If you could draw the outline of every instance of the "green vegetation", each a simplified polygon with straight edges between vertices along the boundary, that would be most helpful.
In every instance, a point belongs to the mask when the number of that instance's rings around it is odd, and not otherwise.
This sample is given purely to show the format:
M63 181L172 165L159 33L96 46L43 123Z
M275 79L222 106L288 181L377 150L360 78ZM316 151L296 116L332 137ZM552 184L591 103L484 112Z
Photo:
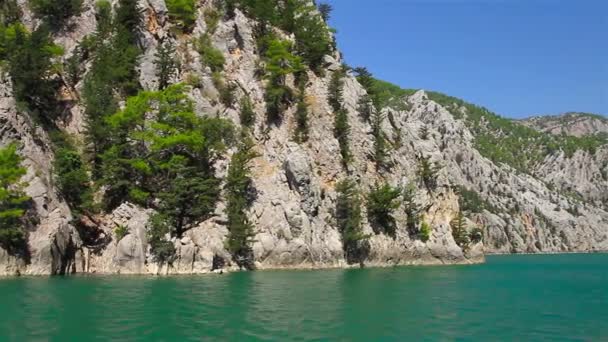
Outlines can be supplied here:
M351 130L350 125L348 121L348 114L345 109L341 109L335 113L334 130L334 137L338 140L339 144L342 161L343 165L348 165L352 160L352 155L350 149L349 141L349 137Z
M302 69L301 59L291 53L292 45L289 41L284 41L268 37L268 44L265 52L266 68L268 82L266 88L265 98L267 107L267 120L272 123L280 122L283 113L287 108L289 104L293 101L294 95L293 91L285 84L286 76L290 74L300 72Z
M326 3L322 2L324 3L319 3L317 6L317 8L323 19L326 23L328 22L331 16L331 11L332 13L333 8L330 4Z
M424 222L422 222L419 235L421 241L423 242L427 242L430 238L432 231L432 229L428 223Z
M481 213L485 209L491 211L495 211L495 208L489 203L483 199L481 197L476 191L468 189L462 186L457 186L455 190L459 197L459 205L461 210L468 213Z
M296 126L294 136L294 140L299 143L303 143L307 141L309 137L308 114L308 106L306 102L305 97L303 94L303 88L301 91L302 94L299 97L296 111L295 116L296 122Z
M243 126L251 129L255 122L255 113L253 109L253 106L250 99L248 95L245 95L240 102L240 121Z
M334 136L339 142L341 156L343 165L348 165L352 159L350 148L350 137L351 127L349 123L348 114L347 110L342 105L343 87L344 83L343 79L345 74L344 68L333 72L328 89L328 101L334 111Z
M156 76L158 77L159 86L157 87L161 90L166 88L170 84L171 78L175 75L177 67L177 62L175 58L175 49L171 42L167 41L167 42L160 44L156 53L155 56Z
M478 243L482 241L483 239L483 232L481 228L477 227L476 227L472 229L469 235L470 241L473 243Z
M88 159L92 161L94 178L99 178L101 161L100 156L108 148L110 128L105 119L118 110L118 103L122 97L135 95L140 88L137 69L138 59L141 52L137 42L137 28L141 20L140 14L135 1L121 0L113 17L110 2L103 0L96 3L97 15L97 28L95 33L89 40L88 47L84 47L93 56L90 70L85 78L82 94L85 109L87 130L86 136Z
M343 92L344 82L345 73L343 69L335 71L332 75L328 88L328 102L336 113L343 108L342 103Z
M82 8L83 0L29 0L29 3L32 10L37 17L43 19L44 21L51 29L56 30L60 29L70 17L81 14Z
M15 23L19 21L22 15L21 11L17 2L17 0L5 0L0 3L0 27L5 27Z
M214 175L215 160L232 138L232 125L227 121L216 118L200 118L194 113L193 104L183 92L183 85L173 85L162 91L154 92L142 92L137 96L129 98L124 109L107 118L111 133L111 144L103 155L102 184L106 186L105 201L107 207L112 208L126 200L155 209L160 213L157 219L159 229L167 227L172 234L179 236L193 224L208 218L214 209L220 193L220 181ZM147 115L154 115L154 121L145 125Z
M0 26L0 62L6 65L6 69L13 82L13 94L16 100L22 104L33 116L41 121L45 126L52 127L53 121L57 114L56 103L56 94L59 84L53 76L60 70L60 66L56 62L56 58L63 54L62 49L51 41L48 30L43 26L30 34L22 24L16 23L7 26Z
M457 245L461 247L464 251L467 249L470 242L469 234L467 230L464 214L460 211L456 217L450 222L450 224L452 231L452 235Z
M386 183L382 185L376 184L374 188L371 189L367 196L367 212L369 221L376 234L383 233L395 238L396 234L396 223L392 215L393 211L398 208L400 204L398 200L401 193L401 189L392 187Z
M254 235L254 228L248 219L246 211L250 205L251 197L250 192L252 185L250 174L250 161L258 156L253 150L253 142L247 133L243 132L240 144L237 152L233 154L228 171L225 188L226 192L226 211L228 219L228 227L229 233L226 245L228 249L239 266L248 269L254 269L254 257L251 245Z
M370 236L363 234L361 226L361 202L359 193L355 182L348 179L344 179L337 184L336 189L338 196L336 202L335 216L338 229L342 237L343 247L348 264L357 263L363 264L369 250L369 246L365 242Z
M114 229L114 232L116 236L116 240L117 242L121 240L127 235L129 234L129 230L127 226L119 225Z
M16 145L13 144L0 149L0 246L10 253L17 253L24 252L25 244L25 233L22 220L29 198L23 192L24 184L20 182L21 177L26 174L26 169L21 166L21 159L16 152Z
M150 243L151 252L155 260L160 263L167 263L171 264L175 257L176 250L174 245L171 241L167 240L166 236L172 234L173 228L170 226L168 217L158 213L151 216L148 223L149 227L147 235L149 245Z
M59 190L75 214L79 215L84 211L92 209L93 203L93 192L91 188L90 180L84 163L80 155L70 144L64 143L56 152L53 166L57 185Z
M357 75L357 79L367 92L367 96L360 102L360 111L363 117L369 117L370 109L369 107L365 106L361 109L361 105L365 105L371 101L374 107L378 111L385 107L390 106L397 110L404 110L408 109L406 104L403 100L404 97L414 94L416 90L410 89L403 89L396 85L374 78L367 68L363 67L358 67L353 70Z
M440 168L437 164L430 161L430 157L421 157L418 161L418 175L421 180L428 191L431 192L435 190L437 186L437 174Z
M221 18L221 13L215 10L215 9L210 8L204 11L204 19L207 27L207 31L211 34L215 33L217 29L219 22Z
M403 197L404 211L407 217L406 223L409 234L412 236L418 233L418 226L420 219L419 217L420 213L420 208L415 199L416 188L414 184L410 182L403 190Z
M192 27L193 27L196 20L196 0L166 0L166 3L169 14L170 19L176 22L178 26L182 31L187 32L191 31Z
M303 0L229 0L226 6L228 12L235 7L239 7L243 10L251 17L257 19L260 23L260 27L258 27L258 38L261 38L270 32L268 25L276 26L290 33L294 34L296 42L295 50L305 63L309 65L313 70L320 72L320 68L324 56L331 53L334 48L334 43L330 31L322 17L319 15L313 15L315 8L309 5L309 1Z
M210 36L207 34L202 34L195 43L195 47L201 56L201 60L204 66L208 66L212 72L219 72L224 70L225 59L222 52L218 49L213 46L211 40Z
M371 119L372 135L374 139L374 150L373 159L376 164L376 168L378 169L383 166L386 166L387 151L388 147L388 143L384 133L382 129L382 124L384 120L384 116L380 111L375 111Z
M561 150L565 153L567 157L571 157L577 150L584 150L594 153L598 147L608 142L605 137L597 136L576 137L572 136L558 136L540 132L508 119L499 116L485 108L471 104L459 99L435 92L427 92L429 98L451 111L455 117L463 120L475 137L475 146L481 154L496 163L505 163L522 172L530 172L536 163L540 162L548 155ZM465 109L464 113L461 108Z

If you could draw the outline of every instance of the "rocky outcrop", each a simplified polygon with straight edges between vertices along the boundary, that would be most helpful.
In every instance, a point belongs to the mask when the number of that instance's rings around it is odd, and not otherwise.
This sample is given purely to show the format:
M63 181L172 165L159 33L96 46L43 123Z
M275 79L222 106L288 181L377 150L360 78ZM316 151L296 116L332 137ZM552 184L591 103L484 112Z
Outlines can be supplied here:
M5 146L11 143L16 143L19 147L18 152L24 159L23 164L27 169L27 173L23 179L27 184L25 191L31 199L30 208L26 216L33 218L26 228L28 237L28 248L29 254L24 258L15 257L0 247L0 275L25 274L57 274L70 273L76 270L75 255L81 243L79 234L70 223L72 217L69 207L58 195L53 183L52 165L53 155L48 137L45 131L26 116L19 112L12 96L12 89L9 79L3 74L0 78L0 146Z

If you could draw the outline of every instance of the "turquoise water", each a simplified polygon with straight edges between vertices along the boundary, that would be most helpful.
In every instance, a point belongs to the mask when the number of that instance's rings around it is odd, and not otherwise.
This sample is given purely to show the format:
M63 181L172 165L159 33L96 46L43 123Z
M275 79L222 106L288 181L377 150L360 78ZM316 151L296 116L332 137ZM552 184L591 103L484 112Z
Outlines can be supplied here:
M380 269L304 271L270 271L206 276L169 278L112 276L107 277L21 278L0 280L0 339L11 341L43 340L68 341L110 340L114 341L163 340L167 341L212 340L246 341L251 340L332 340L490 341L608 341L608 255L550 255L490 256L486 264L469 266L407 267Z

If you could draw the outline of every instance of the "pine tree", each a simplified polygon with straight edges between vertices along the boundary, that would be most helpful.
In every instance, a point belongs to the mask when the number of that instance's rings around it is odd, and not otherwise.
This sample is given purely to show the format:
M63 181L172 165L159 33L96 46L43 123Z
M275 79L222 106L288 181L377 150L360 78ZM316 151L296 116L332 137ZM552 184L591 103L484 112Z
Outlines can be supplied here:
M384 133L382 129L382 123L384 118L382 114L376 111L373 115L371 124L372 126L372 133L374 140L374 153L373 158L376 164L376 167L379 168L385 165L387 154L387 142Z
M82 12L82 8L83 0L29 0L30 7L37 17L42 19L54 30L59 30L65 24L66 20L73 16L78 15Z
M342 237L343 247L345 253L345 257L348 263L359 263L362 265L367 255L368 247L365 243L370 236L363 234L361 223L362 218L361 211L361 203L360 196L357 189L356 183L348 179L344 179L337 184L336 189L338 195L336 201L336 206L335 213L338 229Z
M252 128L255 122L255 113L253 109L253 106L250 99L248 95L245 95L240 102L240 121L242 125L248 128Z
M370 222L376 233L385 233L394 238L396 235L396 224L392 215L394 210L399 207L399 202L396 200L399 198L401 191L399 188L393 188L387 183L381 185L377 184L372 188L367 196L367 211Z
M464 214L460 211L456 217L449 223L452 229L452 235L454 239L458 246L460 246L463 250L467 249L470 242L469 236L466 225Z
M295 135L294 140L299 143L303 143L308 141L309 135L308 137L309 132L308 119L308 106L306 102L305 97L301 94L299 99L295 115L296 120L296 124Z
M16 147L14 144L0 149L0 246L11 253L19 253L24 252L25 244L25 234L21 220L25 212L26 206L29 199L23 192L24 184L20 182L21 177L26 174L26 169L20 165L21 159L16 152Z
M333 73L328 88L328 101L332 108L333 108L334 112L339 112L342 108L342 102L344 82L344 70L338 70Z
M250 190L252 184L250 176L250 162L258 155L253 151L254 143L244 130L238 151L232 156L226 179L226 199L227 201L226 210L228 218L228 226L229 234L227 242L227 248L232 254L238 265L247 269L253 269L254 265L253 254L251 247L254 235L254 228L247 217L246 211L250 204Z
M318 7L318 11L320 12L321 16L325 22L329 22L330 17L333 9L331 5L327 3L323 2L324 3L319 3L317 7Z
M404 211L407 217L407 227L410 235L418 234L418 226L419 222L420 208L415 199L416 188L414 184L410 183L404 188L403 193Z
M174 57L175 49L171 42L167 41L159 45L158 49L155 55L156 75L158 77L159 87L160 90L165 89L169 85L172 78L175 74L177 66L177 62Z
M421 157L418 162L418 175L429 192L435 190L437 186L437 174L440 168L437 164L431 162L429 157L425 158L426 157Z
M348 121L348 112L344 109L340 109L335 113L334 132L334 137L338 140L343 164L347 165L351 162L352 158L349 142L350 129L350 125Z

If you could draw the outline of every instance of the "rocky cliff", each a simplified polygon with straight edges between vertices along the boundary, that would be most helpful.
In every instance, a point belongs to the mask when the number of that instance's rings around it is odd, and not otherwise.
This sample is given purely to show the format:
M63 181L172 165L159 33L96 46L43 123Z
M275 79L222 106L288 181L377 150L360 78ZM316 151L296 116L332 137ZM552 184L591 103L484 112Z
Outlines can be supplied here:
M239 125L240 103L225 105L211 68L205 66L192 39L206 33L225 59L223 78L233 86L234 98L251 98L257 124L251 129L257 156L251 163L252 185L256 193L247 215L255 230L251 247L256 269L279 268L349 267L335 216L337 182L347 177L354 179L364 192L381 181L402 189L415 184L414 200L421 209L420 217L431 229L428 240L419 238L409 230L404 202L392 212L397 228L394 236L376 231L369 223L364 209L362 230L367 237L368 250L362 264L373 266L415 264L472 263L483 261L484 253L601 251L608 249L608 216L604 204L606 164L608 156L604 147L593 152L578 150L569 157L561 149L548 154L527 172L494 160L478 149L477 132L467 124L467 107L449 106L423 91L394 93L383 105L380 126L376 127L360 114L361 99L368 94L353 71L347 71L342 78L341 104L347 112L352 160L345 168L340 157L340 145L334 132L335 112L331 104L330 84L333 75L343 69L339 51L324 56L320 73L306 69L307 80L304 86L308 108L309 142L297 143L292 136L297 123L295 102L285 108L281 124L265 123L267 80L258 76L262 61L255 38L260 22L237 7L232 15L221 16L211 31L204 14L211 9L221 12L219 1L199 1L192 32L179 33L164 0L140 0L137 5L142 17L137 36L142 52L138 62L139 84L143 90L157 90L159 85L155 57L161 43L172 42L179 66L170 83L188 83L187 94L194 102L197 115L223 117ZM187 274L239 269L225 244L228 232L225 199L219 201L212 216L187 229L181 236L167 236L175 248L175 258L169 263L158 262L151 253L149 243L149 218L155 210L125 202L111 210L97 212L75 221L70 207L56 188L53 172L53 151L47 131L31 119L27 111L19 108L13 98L10 77L4 76L0 85L0 144L18 141L27 171L27 193L34 203L27 214L38 218L27 227L29 258L17 257L0 248L0 274L126 273ZM77 141L84 141L87 120L82 95L85 77L91 66L91 60L82 62L82 76L75 86L62 89L70 102L54 124ZM80 15L69 19L70 25L52 34L54 42L64 48L64 60L71 56L80 42L94 33L97 23L95 0L85 0ZM462 245L455 242L451 221L465 211L468 230L478 227L483 231L483 241ZM378 169L373 160L376 129L389 141L386 166ZM425 187L418 172L421 159L438 166L434 189ZM40 24L23 0L20 4L24 24L32 31ZM218 162L216 173L224 178L234 148L228 149ZM275 35L293 41L296 37L274 27ZM286 86L296 89L294 77L286 77ZM118 226L126 228L126 233L117 233ZM96 196L104 196L101 188Z

